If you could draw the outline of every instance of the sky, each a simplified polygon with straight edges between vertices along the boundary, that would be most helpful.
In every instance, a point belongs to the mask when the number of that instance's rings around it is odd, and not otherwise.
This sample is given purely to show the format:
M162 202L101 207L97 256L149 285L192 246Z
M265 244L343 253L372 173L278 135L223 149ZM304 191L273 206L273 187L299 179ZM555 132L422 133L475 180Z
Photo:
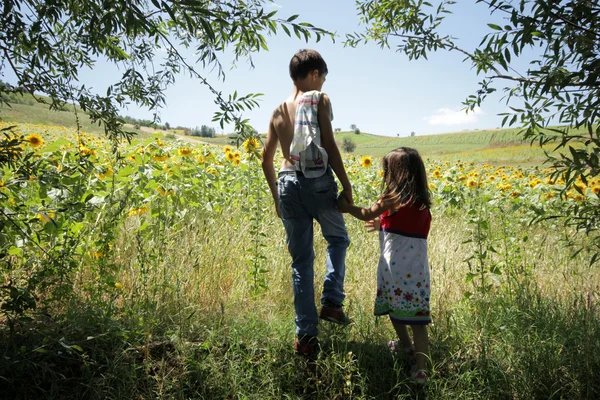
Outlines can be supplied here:
M272 110L292 93L293 86L288 71L289 62L294 53L303 48L313 48L321 53L328 65L329 72L323 90L331 99L335 116L333 127L348 131L351 124L356 124L362 132L390 136L408 136L412 132L420 135L499 127L502 119L497 114L507 111L507 106L501 99L501 93L492 95L475 113L465 114L462 103L468 96L475 93L481 79L459 53L440 52L430 54L427 60L409 60L404 54L395 52L394 48L381 50L374 42L354 48L343 47L344 34L363 31L365 26L360 26L354 0L277 0L267 5L268 10L278 10L277 17L287 19L290 15L301 14L298 19L337 33L338 37L335 43L327 38L318 43L288 37L282 32L267 38L268 52L262 51L252 55L254 68L242 59L232 70L228 61L232 58L228 53L223 56L226 76L224 81L219 81L215 72L205 71L206 76L213 86L225 94L263 93L259 108L245 113L252 126L260 132L266 132ZM181 74L166 93L166 105L160 112L161 121L176 126L196 127L204 124L216 127L219 134L223 131L211 119L217 107L209 90L198 81ZM471 0L462 0L453 7L454 14L448 17L440 29L455 37L459 46L471 51L477 46L485 33L489 32L488 23L498 22L499 16L490 16L488 7ZM108 85L115 83L122 72L112 65L99 61L93 70L80 71L80 82L104 94ZM152 112L130 105L122 114L137 118L152 119ZM2 79L15 84L16 78L9 72ZM223 133L229 133L227 125Z

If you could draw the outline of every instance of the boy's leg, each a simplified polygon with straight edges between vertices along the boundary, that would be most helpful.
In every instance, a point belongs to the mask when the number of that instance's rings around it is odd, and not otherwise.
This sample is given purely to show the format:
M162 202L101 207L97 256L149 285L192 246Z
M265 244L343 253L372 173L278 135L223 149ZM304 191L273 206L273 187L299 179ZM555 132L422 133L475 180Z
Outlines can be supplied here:
M321 301L322 305L327 302L332 303L337 306L341 305L345 297L344 291L345 263L346 251L350 243L345 224L343 215L337 208L337 186L332 171L328 171L325 175L311 181L311 199L313 215L320 225L324 237L328 243L326 264L327 268Z
M286 243L292 259L292 279L296 317L296 332L299 337L310 337L317 336L318 317L314 297L314 272L313 265L315 257L313 247L313 220L303 207L301 199L301 189L296 176L281 176L278 181L278 190L282 220L286 231Z
M324 281L321 303L324 304L328 302L339 307L345 299L344 288L346 251L350 243L343 216L335 207L329 209L322 209L318 214L318 221L321 227L322 233L328 244L326 262L327 272Z

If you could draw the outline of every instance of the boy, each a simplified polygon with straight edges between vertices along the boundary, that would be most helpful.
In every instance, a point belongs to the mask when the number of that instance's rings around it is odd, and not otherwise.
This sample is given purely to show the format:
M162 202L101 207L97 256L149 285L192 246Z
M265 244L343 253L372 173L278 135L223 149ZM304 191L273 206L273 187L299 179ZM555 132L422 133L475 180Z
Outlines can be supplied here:
M344 325L351 323L341 307L344 299L345 256L349 241L343 217L336 207L337 185L333 175L334 171L344 188L340 194L353 204L352 191L339 150L335 142L331 125L332 113L328 96L320 92L328 72L326 63L318 52L313 50L301 50L293 56L289 68L294 87L293 94L272 113L262 160L263 171L274 200L277 214L282 219L286 232L286 243L292 259L294 302L296 317L296 329L297 339L294 346L299 355L313 356L317 349L317 312L314 300L314 281L313 218L319 222L323 235L328 243L327 254L327 270L321 300L322 308L318 318ZM285 159L281 163L277 181L272 161L279 142Z

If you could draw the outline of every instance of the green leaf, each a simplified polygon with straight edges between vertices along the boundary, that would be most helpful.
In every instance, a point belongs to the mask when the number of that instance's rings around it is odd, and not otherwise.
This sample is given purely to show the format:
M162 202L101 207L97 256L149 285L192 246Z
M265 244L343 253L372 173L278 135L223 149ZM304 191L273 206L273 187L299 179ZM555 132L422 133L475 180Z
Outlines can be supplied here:
M499 25L488 23L490 24L487 24L489 27L493 29L498 31L502 31L502 27L499 26Z
M23 253L23 251L22 249L17 247L11 246L9 250L8 249L8 254L11 255L21 257Z

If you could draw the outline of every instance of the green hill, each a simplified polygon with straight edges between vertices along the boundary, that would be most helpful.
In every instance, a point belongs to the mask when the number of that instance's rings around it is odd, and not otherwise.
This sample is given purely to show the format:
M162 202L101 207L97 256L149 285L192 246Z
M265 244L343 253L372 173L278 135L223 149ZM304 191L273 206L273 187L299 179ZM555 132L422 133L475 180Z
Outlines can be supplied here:
M476 130L442 134L407 137L390 137L364 133L356 134L352 132L336 132L335 137L340 147L345 137L357 144L354 153L358 155L383 156L393 149L401 146L414 147L426 158L453 160L467 160L500 164L516 163L527 164L540 164L545 158L543 152L536 146L523 141L518 129L494 129L490 130ZM10 105L0 104L0 118L6 121L75 127L76 119L73 111L49 111L47 105L38 103L30 96L21 96L11 95ZM92 123L85 114L79 113L80 123L84 131L92 133L103 133L102 127ZM200 138L193 140L189 137L184 137L189 141L224 145L232 142L228 135L218 135L214 138ZM142 136L146 136L155 131L150 128L133 129L133 125L126 127ZM179 138L184 138L177 132Z

